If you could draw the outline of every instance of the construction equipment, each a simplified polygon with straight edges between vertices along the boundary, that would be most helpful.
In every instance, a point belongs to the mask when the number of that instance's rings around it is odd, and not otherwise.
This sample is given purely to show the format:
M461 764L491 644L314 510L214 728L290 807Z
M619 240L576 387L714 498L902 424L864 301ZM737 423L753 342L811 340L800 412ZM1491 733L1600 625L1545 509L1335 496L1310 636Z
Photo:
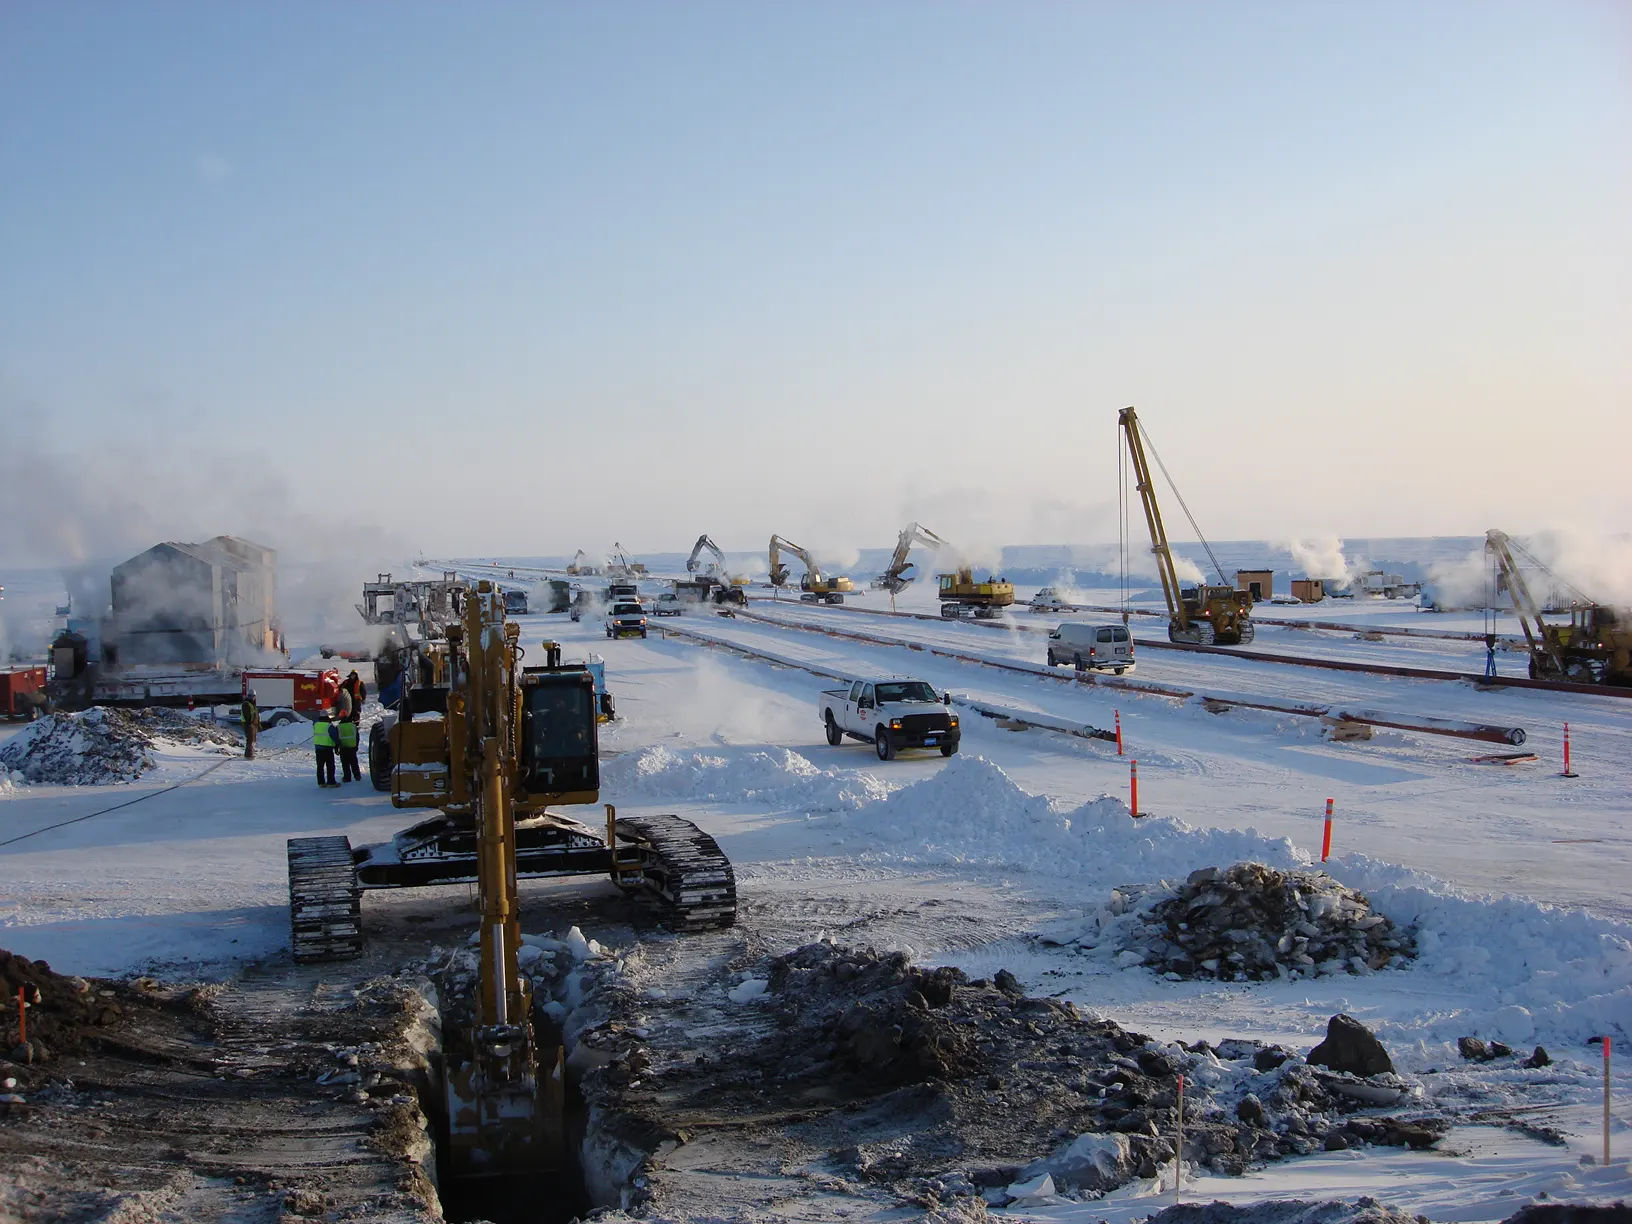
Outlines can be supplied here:
M1012 605L1015 597L1013 584L1000 578L989 576L983 580L976 580L971 566L964 566L953 572L938 574L940 611L943 618L999 619L1003 608Z
M613 556L609 561L605 571L609 577L624 579L633 579L646 573L646 566L642 563L630 561L620 543L615 542Z
M1119 421L1148 528L1169 615L1170 641L1204 645L1227 645L1251 643L1256 631L1251 619L1252 596L1227 582L1221 567L1154 448L1150 448L1218 574L1218 585L1208 585L1205 580L1188 587L1181 587L1146 457L1148 439L1132 406L1120 411ZM1124 476L1124 511L1126 493Z
M581 549L575 553L573 560L567 566L565 572L571 576L597 576L601 573L601 568L588 563L587 554Z
M363 584L363 602L355 606L365 622L372 625L386 624L415 627L425 637L439 636L441 627L454 619L453 604L454 593L466 589L455 571L444 571L442 580L394 581L390 573L380 573L374 582Z
M1589 684L1632 685L1632 612L1599 604L1560 578L1520 544L1500 530L1488 530L1485 549L1497 569L1498 586L1507 589L1530 651L1529 674L1532 679L1563 680ZM1520 560L1572 593L1569 625L1546 623L1519 565ZM1486 626L1493 631L1486 638L1494 640L1494 626Z
M701 602L711 599L718 604L730 603L744 605L748 602L745 589L749 581L748 577L733 575L728 571L724 552L704 533L698 539L686 563L689 579L674 581L673 586L675 595L680 598ZM710 555L706 564L700 559L705 552Z
M600 802L595 684L589 667L561 662L559 646L544 643L542 665L523 666L519 624L507 619L495 584L483 581L456 597L458 617L436 640L420 642L389 740L389 781L393 807L434 809L436 813L382 845L353 848L346 837L294 838L288 841L292 951L297 962L346 959L361 953L361 896L364 890L475 882L480 910L480 950L473 998L445 987L443 1025L451 1170L456 1174L531 1171L550 1160L528 982L518 972L517 880L605 872L617 886L664 907L674 925L690 931L732 925L736 903L733 868L710 836L676 815L620 819L607 803L603 830L551 811L548 804L585 805Z
M808 602L824 602L832 605L843 604L843 595L854 591L854 584L848 576L825 576L810 552L802 547L773 534L769 543L770 582L773 587L779 589L788 585L789 569L781 561L781 553L785 550L800 560L807 569L800 582L801 600Z
M975 581L972 566L964 566L954 571L937 575L942 617L950 618L997 619L1002 608L1014 604L1014 589L1012 584L992 576L983 581ZM944 548L957 551L944 539L913 521L902 529L888 566L870 584L872 589L890 592L893 607L895 595L908 586L916 577L907 572L916 567L908 558L913 544L921 544L937 552Z

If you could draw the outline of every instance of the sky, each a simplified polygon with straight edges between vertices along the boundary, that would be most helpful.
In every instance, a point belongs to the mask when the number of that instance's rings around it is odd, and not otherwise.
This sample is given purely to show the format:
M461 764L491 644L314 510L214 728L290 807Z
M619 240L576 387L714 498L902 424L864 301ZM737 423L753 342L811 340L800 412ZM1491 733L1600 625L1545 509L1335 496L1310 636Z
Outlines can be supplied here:
M359 537L429 555L683 549L704 530L728 549L758 548L773 531L821 550L886 546L911 518L960 544L1086 542L1116 538L1118 408L1132 403L1203 528L1215 538L1457 534L1625 524L1632 503L1632 225L1632 8L1621 2L1179 3L212 4L0 4L0 453L0 564L44 563L230 530L301 551Z

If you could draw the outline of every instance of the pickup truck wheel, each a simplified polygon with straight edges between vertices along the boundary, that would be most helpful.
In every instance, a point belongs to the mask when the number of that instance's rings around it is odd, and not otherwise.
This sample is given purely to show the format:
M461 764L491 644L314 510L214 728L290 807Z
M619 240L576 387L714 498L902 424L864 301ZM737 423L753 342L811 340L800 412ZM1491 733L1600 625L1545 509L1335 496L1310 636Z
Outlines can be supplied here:
M951 743L941 745L940 752L943 757L950 757L958 752L958 745Z
M880 724L875 730L874 740L876 753L879 759L885 761L893 760L896 755L896 750L887 730Z
M843 733L838 727L830 710L825 714L825 734L828 745L836 747L840 746L843 740Z

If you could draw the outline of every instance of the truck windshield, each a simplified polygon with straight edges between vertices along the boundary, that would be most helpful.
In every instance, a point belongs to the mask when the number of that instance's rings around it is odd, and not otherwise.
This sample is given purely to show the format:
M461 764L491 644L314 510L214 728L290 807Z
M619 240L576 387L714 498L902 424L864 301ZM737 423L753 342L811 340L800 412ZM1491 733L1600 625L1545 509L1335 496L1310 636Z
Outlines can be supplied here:
M616 605L613 610L613 616L623 616L628 615L637 616L641 614L642 610L640 606L636 604L629 604L625 603Z
M903 682L884 682L876 685L877 697L880 702L899 702L908 701L935 702L937 698L932 688L927 683L918 681L907 681Z

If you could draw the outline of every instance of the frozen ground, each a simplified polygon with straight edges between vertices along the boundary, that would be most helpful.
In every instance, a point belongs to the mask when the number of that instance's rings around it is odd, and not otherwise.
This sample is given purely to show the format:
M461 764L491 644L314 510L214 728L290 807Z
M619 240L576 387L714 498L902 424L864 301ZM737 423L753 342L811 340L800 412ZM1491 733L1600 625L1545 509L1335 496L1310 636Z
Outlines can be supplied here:
M1632 932L1624 806L1632 781L1632 702L1400 680L1150 651L1140 656L1140 676L1226 689L1362 701L1370 707L1525 726L1542 763L1508 768L1470 763L1488 746L1386 730L1368 744L1328 744L1315 721L1087 690L1056 680L827 637L794 626L843 620L904 642L955 641L984 657L1041 661L1036 636L793 606L775 610L787 625L688 616L682 629L840 674L910 671L956 693L1105 727L1119 709L1151 819L1126 815L1127 764L1109 744L1042 731L1012 732L966 712L962 758L912 754L884 765L862 744L829 749L814 715L815 676L677 639L605 642L596 625L540 615L524 619L525 641L559 637L569 657L603 653L622 718L603 732L605 796L625 811L676 810L713 831L738 867L745 929L770 954L825 934L987 974L1006 966L1028 986L1163 1038L1254 1037L1308 1050L1333 1012L1347 1011L1374 1027L1431 1099L1464 1119L1441 1154L1341 1152L1287 1162L1247 1179L1206 1178L1188 1193L1246 1200L1289 1191L1307 1197L1366 1193L1442 1220L1498 1220L1539 1194L1604 1199L1632 1193L1624 1160L1604 1170L1579 1163L1597 1149L1599 1056L1589 1036L1632 1037ZM222 758L177 746L140 783L80 789L23 785L0 789L0 843L0 922L0 944L69 972L116 974L153 966L174 976L221 974L286 947L283 839L325 832L378 841L408 822L366 785L322 792L311 783L309 750L297 729L267 735L258 761ZM1089 938L1112 889L1250 857L1286 867L1316 856L1325 797L1338 800L1333 873L1418 933L1424 956L1412 970L1258 985L1163 981ZM1544 1070L1462 1064L1453 1042L1464 1033L1547 1047L1556 1062ZM1094 1204L1038 1203L1028 1214L1050 1219L1132 1219L1157 1202L1136 1185ZM427 890L416 896L367 898L364 913L466 902ZM1563 1147L1483 1123L1519 1116L1560 1131ZM526 883L529 897L599 896L603 883ZM1563 721L1571 722L1581 778L1555 777ZM1617 1107L1615 1143L1625 1149L1627 1111ZM1352 643L1392 659L1396 644ZM1632 1090L1632 1076L1616 1072L1618 1098Z

